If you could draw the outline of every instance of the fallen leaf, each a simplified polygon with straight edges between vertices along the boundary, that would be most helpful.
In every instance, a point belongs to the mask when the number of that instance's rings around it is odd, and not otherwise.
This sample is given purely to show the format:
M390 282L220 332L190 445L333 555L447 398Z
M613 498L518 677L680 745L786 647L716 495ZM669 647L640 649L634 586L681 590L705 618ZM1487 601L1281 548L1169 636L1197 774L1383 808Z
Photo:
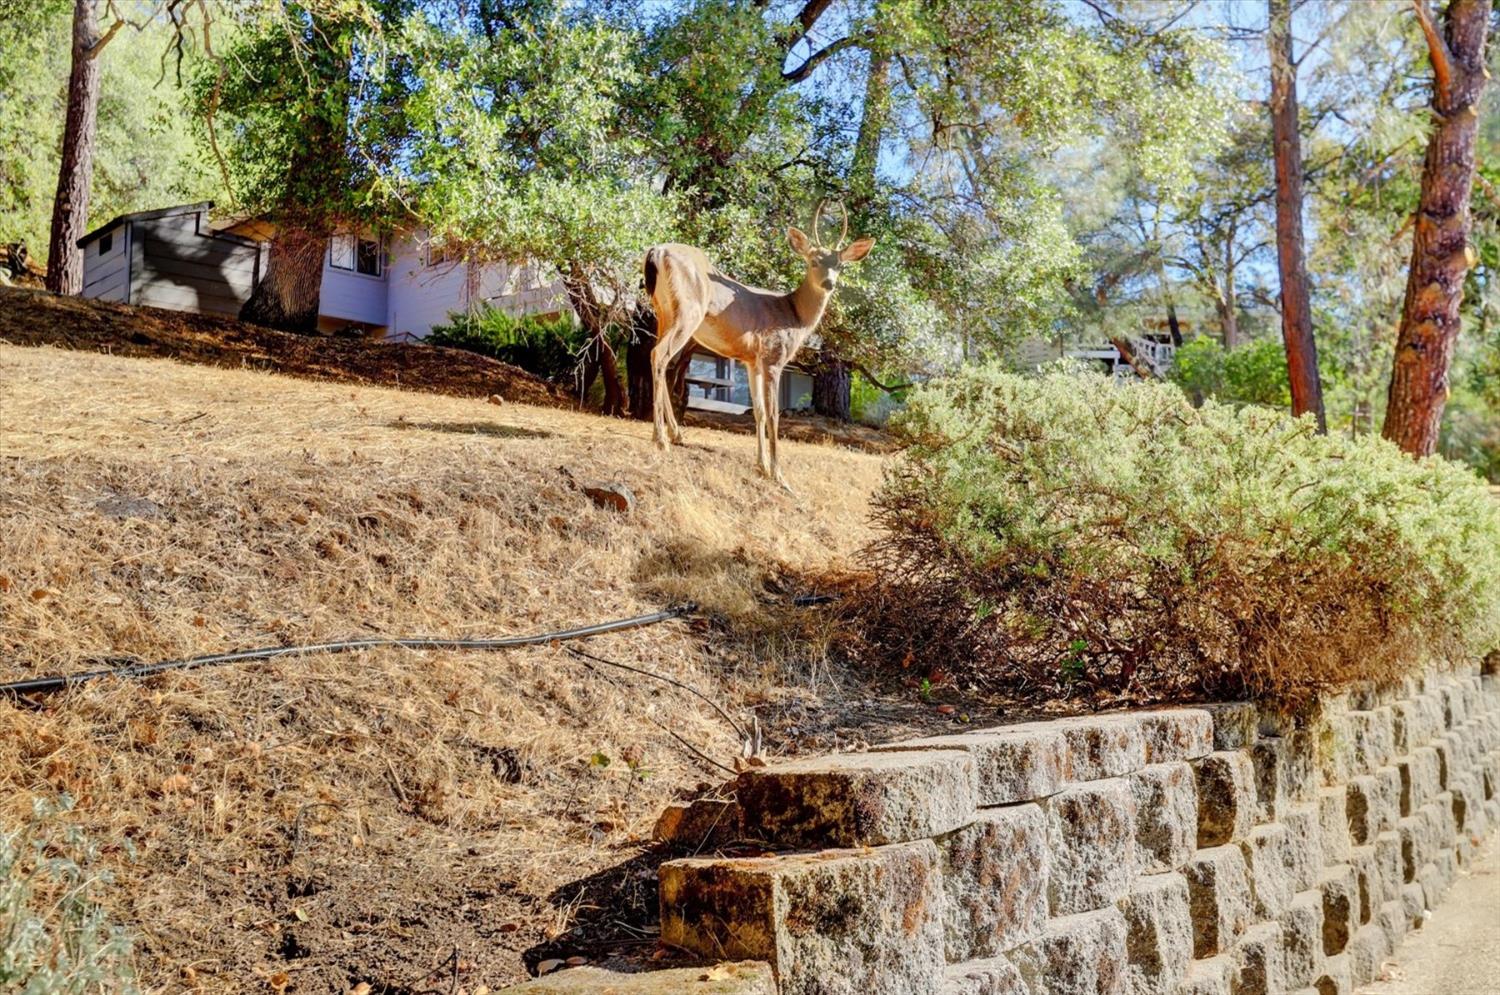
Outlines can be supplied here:
M369 995L372 987L368 982L360 982L350 990L349 995Z
M537 966L537 972L538 976L550 973L562 967L564 962L559 959L548 959L540 962Z
M938 705L936 710L939 714L946 715L950 715L956 712L957 710L956 706L949 704Z
M269 976L268 983L275 992L280 993L285 991L290 982L289 975L285 972L277 972Z

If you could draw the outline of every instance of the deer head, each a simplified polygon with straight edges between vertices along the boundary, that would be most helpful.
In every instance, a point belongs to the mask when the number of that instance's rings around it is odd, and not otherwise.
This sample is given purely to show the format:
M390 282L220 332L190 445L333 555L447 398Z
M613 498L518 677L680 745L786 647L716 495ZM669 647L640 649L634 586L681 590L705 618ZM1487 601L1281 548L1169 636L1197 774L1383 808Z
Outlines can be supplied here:
M840 202L842 229L837 244L832 248L824 247L819 232L820 222L828 203L826 199L820 202L813 221L813 233L812 238L794 226L788 229L788 239L794 250L806 260L808 267L805 283L826 293L833 292L841 269L844 265L862 260L874 246L874 238L861 238L844 248L844 241L847 236L849 220L846 207Z

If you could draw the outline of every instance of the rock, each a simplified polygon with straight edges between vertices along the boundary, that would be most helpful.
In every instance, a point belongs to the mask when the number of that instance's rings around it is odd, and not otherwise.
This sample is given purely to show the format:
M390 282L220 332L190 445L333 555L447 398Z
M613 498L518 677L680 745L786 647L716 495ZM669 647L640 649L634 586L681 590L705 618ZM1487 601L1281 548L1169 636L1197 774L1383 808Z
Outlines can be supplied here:
M1013 951L1011 958L1034 995L1126 995L1126 924L1120 911L1112 909L1051 919L1041 937Z
M1354 913L1355 922L1362 925L1370 921L1379 902L1382 889L1376 866L1374 845L1353 848L1348 863L1355 873L1357 900Z
M1134 716L1126 714L1064 718L1055 723L1066 738L1069 750L1072 777L1079 782L1118 777L1139 769L1146 764L1146 746L1142 728Z
M664 863L659 870L662 942L705 956L765 960L775 969L782 995L824 995L829 978L839 978L839 991L873 995L902 995L931 990L943 973L943 898L937 847L929 840L860 850L829 851L742 859L689 859Z
M983 806L1004 805L1045 798L1057 792L1069 780L1070 772L1067 743L1061 731L1049 722L1010 729L1003 728L959 735L929 737L876 747L876 751L952 749L965 751L972 757L977 777L978 804Z
M1324 966L1313 986L1318 995L1352 995L1353 988L1348 957L1345 954L1325 959Z
M1346 812L1350 837L1355 845L1370 844L1383 828L1384 817L1389 813L1384 812L1385 796L1381 784L1373 775L1360 775L1350 780L1346 786Z
M1040 934L1048 917L1049 852L1046 817L1037 805L1024 805L982 811L971 825L937 839L945 895L944 916L946 955L950 962L993 957Z
M1399 898L1400 888L1404 881L1401 838L1396 831L1387 831L1378 835L1374 844L1376 872L1381 885L1379 897L1371 896L1378 903Z
M959 829L974 819L976 783L972 759L963 751L934 750L836 755L799 759L745 771L740 775L737 792L748 832L757 832L770 843L787 846L873 846L929 838Z
M1329 787L1319 790L1319 819L1321 831L1321 848L1325 862L1332 863L1347 859L1351 844L1347 813L1347 790L1343 787Z
M1372 981L1378 975L1382 961L1392 952L1387 935L1378 924L1372 923L1359 929L1351 939L1348 946L1348 956L1352 983L1356 988Z
M1133 995L1174 995L1193 958L1193 933L1187 882L1179 873L1163 873L1138 878L1122 903L1127 931L1127 990Z
M1145 743L1145 763L1156 764L1185 761L1207 756L1214 748L1214 724L1212 715L1207 710L1196 708L1176 708L1134 713Z
M1278 918L1285 910L1293 892L1287 878L1285 859L1287 829L1280 824L1272 823L1255 827L1245 839L1239 842L1250 882L1255 918L1266 920Z
M1314 888L1323 865L1322 834L1318 807L1311 803L1299 803L1288 807L1281 815L1280 822L1287 830L1284 841L1283 860L1289 885L1294 893Z
M655 825L652 837L658 841L678 843L698 849L721 847L741 837L742 816L739 804L732 800L708 798L701 798L685 803L676 803L666 806Z
M1251 893L1243 855L1236 845L1228 845L1198 851L1182 870L1188 884L1194 934L1194 957L1205 958L1225 952L1251 921Z
M1298 892L1292 899L1281 919L1285 981L1287 987L1300 987L1313 984L1323 964L1322 895L1317 889Z
M1356 774L1369 774L1379 767L1387 764L1394 753L1393 712L1388 706L1382 706L1366 711L1349 711L1346 716L1350 765Z
M1233 995L1231 985L1238 975L1238 967L1228 955L1220 955L1214 957L1196 960L1192 962L1184 978L1178 987L1176 995Z
M1136 809L1129 783L1122 778L1076 784L1060 792L1048 802L1048 818L1051 865L1049 892L1052 916L1068 916L1109 906L1125 895L1136 873L1135 838Z
M1318 886L1322 897L1323 917L1323 951L1326 956L1332 957L1343 953L1349 940L1356 928L1360 902L1354 869L1348 863L1325 868L1321 875Z
M1238 751L1220 751L1194 762L1198 793L1198 821L1197 843L1200 848L1217 847L1243 838L1254 825L1256 813L1256 792L1254 767L1249 757Z
M768 964L754 962L741 962L699 967L625 974L589 967L559 971L529 982L506 988L502 992L520 995L777 995L776 982Z
M947 968L941 995L1033 995L1016 966L1004 957L998 957L952 965Z
M1281 995L1285 992L1283 940L1280 923L1264 921L1248 929L1233 948L1232 955L1238 968L1238 975L1231 985L1232 995Z
M599 507L627 514L634 510L636 503L635 497L630 489L622 483L585 483L580 485L580 489Z
M1127 777L1135 803L1136 819L1135 829L1136 851L1142 873L1158 873L1179 868L1191 857L1195 849L1198 825L1196 780L1191 766L1183 761L1149 765Z
M159 504L147 498L115 492L110 492L95 503L95 508L101 515L122 520L132 518L149 519L162 518L165 514L165 509Z
M490 394L487 399L487 403L498 406L505 405L505 400L500 394Z
M1213 703L1201 707L1210 714L1213 724L1213 746L1215 750L1226 751L1249 747L1256 741L1259 720L1258 711L1253 704L1245 702Z

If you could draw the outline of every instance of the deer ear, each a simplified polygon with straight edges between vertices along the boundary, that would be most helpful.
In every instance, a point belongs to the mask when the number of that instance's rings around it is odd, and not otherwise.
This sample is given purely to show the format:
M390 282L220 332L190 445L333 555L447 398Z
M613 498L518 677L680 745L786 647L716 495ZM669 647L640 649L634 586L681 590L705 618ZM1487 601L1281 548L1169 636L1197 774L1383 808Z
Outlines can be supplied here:
M796 227L790 227L787 234L789 242L793 248L799 255L806 256L809 254L812 248L811 243L807 235Z
M843 262L855 262L864 258L872 250L875 240L872 238L860 238L841 251L840 257Z

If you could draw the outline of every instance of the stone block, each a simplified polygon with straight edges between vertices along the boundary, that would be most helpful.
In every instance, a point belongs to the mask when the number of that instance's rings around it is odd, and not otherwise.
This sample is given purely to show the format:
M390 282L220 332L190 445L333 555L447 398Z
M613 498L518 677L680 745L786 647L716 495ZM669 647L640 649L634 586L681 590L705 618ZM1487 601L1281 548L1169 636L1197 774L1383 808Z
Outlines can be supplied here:
M1408 929L1408 917L1402 901L1399 897L1381 904L1374 921L1386 935L1389 950L1392 954L1397 950Z
M1453 799L1450 792L1445 791L1441 793L1430 803L1419 809L1418 816L1427 819L1430 824L1434 846L1439 850L1451 847L1457 835L1457 827L1453 810Z
M1392 830L1381 833L1377 836L1374 846L1378 876L1381 886L1378 902L1385 902L1399 897L1400 886L1404 883L1404 875L1401 838L1398 831Z
M1407 767L1410 784L1410 803L1413 812L1434 798L1443 790L1442 762L1438 750L1428 745L1413 750L1409 755L1409 761Z
M1145 876L1137 879L1122 904L1127 936L1127 991L1132 995L1173 995L1193 956L1193 931L1187 882L1179 873L1165 873Z
M1198 822L1196 780L1191 766L1183 761L1148 765L1128 777L1135 804L1136 815L1135 834L1137 856L1142 873L1156 873L1180 868L1196 849Z
M775 968L782 995L825 993L827 978L839 978L844 991L872 995L902 995L931 989L943 971L943 897L937 848L931 840L854 851L834 851L740 859L693 859L665 862L659 869L662 942L708 957L764 960Z
M668 805L656 822L653 833L655 840L680 844L696 851L721 847L739 838L742 830L742 815L738 802L723 799L701 798L689 802Z
M1428 862L1421 867L1418 872L1417 881L1423 893L1424 908L1432 911L1438 907L1446 890L1446 886L1434 862Z
M975 769L978 805L984 806L1004 805L1041 799L1054 794L1070 779L1067 741L1053 723L1035 723L1011 728L1002 728L958 735L928 737L872 748L877 752L901 751L957 750L969 753Z
M1188 883L1190 906L1193 919L1194 956L1202 959L1225 952L1252 921L1252 898L1243 853L1237 846L1227 845L1198 851L1184 867L1183 874Z
M1382 962L1392 953L1388 936L1378 923L1371 923L1360 928L1350 940L1347 955L1349 960L1351 980L1356 988L1372 981L1379 974Z
M1048 916L1047 886L1050 864L1047 820L1040 807L1032 804L983 810L971 825L936 839L945 895L943 916L946 955L949 962L993 957L1040 934Z
M1254 766L1250 758L1241 751L1219 751L1194 762L1198 793L1198 822L1197 843L1200 848L1216 847L1244 838L1255 824L1257 804Z
M1249 928L1236 944L1232 954L1238 968L1238 975L1232 986L1233 995L1282 995L1286 991L1282 929L1278 922L1264 922Z
M1177 990L1177 995L1233 995L1232 984L1238 975L1238 966L1229 955L1220 955L1213 957L1193 961Z
M1352 995L1353 987L1347 954L1326 958L1322 969L1312 987L1320 995Z
M1322 895L1317 889L1311 889L1298 893L1293 897L1281 919L1285 976L1285 982L1288 987L1299 987L1313 984L1323 963L1322 910Z
M1324 862L1333 863L1346 859L1351 847L1347 810L1347 793L1345 787L1328 787L1319 790L1319 806L1320 840Z
M1214 750L1214 722L1211 714L1202 708L1176 708L1134 713L1144 740L1146 764L1156 764L1186 761L1205 756Z
M1401 868L1401 881L1406 884L1416 881L1420 867L1429 861L1434 847L1433 835L1430 821L1419 816L1412 816L1401 819L1398 823L1396 833L1400 842Z
M1435 752L1437 759L1439 792L1444 791L1448 789L1452 757L1450 745L1446 737L1437 737L1430 742L1429 747Z
M1254 704L1246 702L1209 703L1200 707L1211 715L1213 726L1213 749L1223 751L1245 748L1253 744L1258 734L1257 730L1259 719L1258 710Z
M1356 923L1362 925L1371 921L1380 900L1382 885L1378 876L1375 847L1370 845L1353 848L1348 863L1355 873L1357 899L1355 909L1354 918Z
M1466 697L1463 689L1456 684L1450 684L1439 688L1438 693L1441 704L1444 724L1450 729L1460 724L1467 718L1466 705Z
M758 962L723 963L710 967L697 967L624 974L592 967L581 967L562 971L504 989L502 993L518 995L680 995L689 991L695 995L777 995L777 987L770 965Z
M1141 725L1131 713L1093 716L1083 716L1059 720L1055 723L1067 740L1073 780L1087 781L1119 777L1137 770L1146 765L1146 741Z
M1116 909L1111 909L1051 919L1041 937L1013 951L1011 958L1034 995L1125 995L1127 962L1126 929L1123 915Z
M1278 918L1285 910L1292 894L1285 863L1287 829L1278 823L1256 826L1247 837L1239 842L1251 887L1254 915L1256 919L1269 920Z
M1051 852L1051 872L1048 887L1052 916L1068 916L1109 906L1125 895L1136 873L1135 840L1136 808L1129 781L1120 778L1075 784L1054 795L1047 803L1049 845Z
M1486 821L1482 806L1482 792L1478 785L1478 778L1471 773L1453 783L1450 790L1451 804L1457 836L1461 838L1470 837L1482 838L1485 834Z
M1427 907L1423 890L1420 884L1414 882L1402 886L1400 895L1403 911L1407 919L1407 926L1408 930L1419 928L1423 923L1430 911Z
M1324 862L1319 808L1313 803L1299 803L1286 808L1279 820L1286 829L1285 847L1283 852L1288 881L1294 893L1315 887Z
M1393 739L1393 715L1390 707L1382 706L1366 711L1350 711L1346 717L1346 728L1348 735L1350 766L1358 774L1367 774L1388 763L1394 752Z
M806 758L748 770L740 775L736 791L748 829L774 845L802 847L844 847L873 846L924 839L956 830L972 821L976 805L976 783L972 759L963 751L934 750L852 754Z
M1346 812L1350 837L1355 845L1371 844L1379 833L1395 825L1398 817L1396 794L1389 780L1372 775L1361 775L1350 780L1346 787Z
M1397 819L1401 817L1400 805L1401 787L1401 776L1399 771L1394 765L1386 765L1376 769L1374 776L1380 788L1382 798L1380 831L1385 831L1393 828Z
M1392 703L1392 745L1397 753L1408 754L1413 750L1425 746L1437 732L1440 718L1430 702L1416 697Z
M1032 995L1030 989L1013 963L1002 956L948 966L940 995Z
M1354 870L1346 863L1325 868L1320 877L1318 888L1322 897L1323 919L1323 953L1330 957L1342 954L1358 924L1359 900L1358 887Z

